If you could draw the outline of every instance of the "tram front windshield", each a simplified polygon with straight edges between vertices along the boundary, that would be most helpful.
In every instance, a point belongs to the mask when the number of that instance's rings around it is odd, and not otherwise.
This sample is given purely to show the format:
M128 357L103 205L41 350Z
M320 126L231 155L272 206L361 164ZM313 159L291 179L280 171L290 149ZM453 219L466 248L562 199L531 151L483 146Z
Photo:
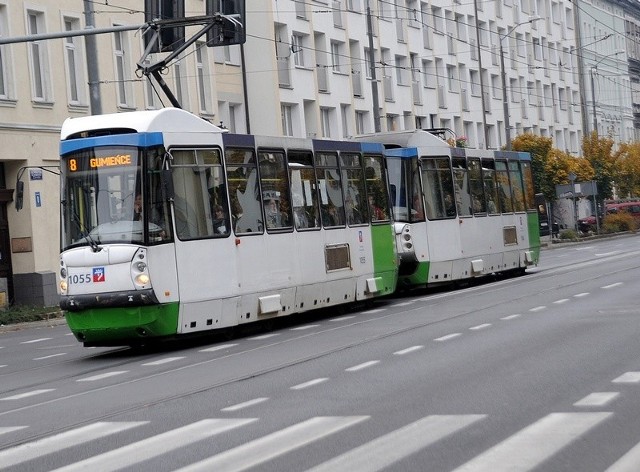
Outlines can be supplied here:
M141 171L142 156L137 147L110 146L93 148L76 152L63 156L62 161L62 186L61 190L62 234L61 242L63 250L79 246L94 246L109 243L142 243L149 238L161 238L164 233L162 228L145 217L143 210L143 199Z

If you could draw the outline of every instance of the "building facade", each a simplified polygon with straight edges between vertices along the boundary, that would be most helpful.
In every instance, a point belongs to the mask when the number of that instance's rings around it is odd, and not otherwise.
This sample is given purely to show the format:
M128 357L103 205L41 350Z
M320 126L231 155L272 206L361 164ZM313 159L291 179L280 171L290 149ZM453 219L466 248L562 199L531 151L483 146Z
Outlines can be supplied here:
M621 143L639 138L640 119L640 8L630 0L476 0L472 2L429 0L247 0L246 44L207 49L204 36L167 67L164 77L182 107L233 132L337 139L384 130L445 127L469 146L498 150L519 134L528 132L553 138L554 146L579 156L582 137L594 128ZM59 182L56 173L60 124L69 117L157 108L170 105L160 89L137 72L138 64L146 66L164 57L158 53L143 59L144 3L121 0L0 0L0 273L0 296L3 278L7 281L6 297L19 303L52 305L57 303L56 285L59 245ZM88 27L119 30L96 35L2 43L32 35L80 31ZM186 17L205 14L206 0L185 0ZM23 210L15 211L17 177L25 184ZM187 27L188 38L201 28Z

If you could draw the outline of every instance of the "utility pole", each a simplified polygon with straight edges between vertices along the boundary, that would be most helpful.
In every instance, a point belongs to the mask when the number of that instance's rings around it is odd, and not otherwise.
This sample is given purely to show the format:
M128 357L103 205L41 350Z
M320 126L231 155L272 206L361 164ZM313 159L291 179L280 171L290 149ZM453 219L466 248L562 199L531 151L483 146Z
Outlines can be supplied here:
M97 44L95 36L91 35L86 35L85 40L87 67L87 74L89 89L90 104L91 114L96 115L102 114L100 87ZM91 29L95 28L93 5L92 0L83 0L84 5L85 29Z
M379 103L378 90L376 76L375 61L374 46L372 28L372 22L370 6L370 0L367 0L367 31L369 46L369 57L371 81L372 96L374 124L374 130L376 133L381 132Z

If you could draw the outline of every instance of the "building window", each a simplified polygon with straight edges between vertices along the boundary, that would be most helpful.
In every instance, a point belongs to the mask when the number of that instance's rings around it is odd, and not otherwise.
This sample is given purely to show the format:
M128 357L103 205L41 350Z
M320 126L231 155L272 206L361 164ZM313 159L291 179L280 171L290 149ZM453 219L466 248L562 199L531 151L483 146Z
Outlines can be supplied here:
M173 67L175 87L175 92L176 98L180 104L183 109L188 110L190 109L189 104L188 86L185 73L184 68L182 61L175 62Z
M282 104L281 107L282 129L284 136L293 136L293 127L292 106L287 104Z
M211 108L211 91L209 65L208 54L207 55L208 50L204 42L197 42L195 46L196 50L196 66L197 86L198 90L200 113L212 115L213 111Z
M291 46L294 59L294 65L297 67L305 67L305 61L303 43L304 35L297 33L292 34L291 42L292 40Z
M342 59L341 48L341 43L332 40L331 45L331 55L332 71L338 73L342 73L342 67L341 63Z
M0 99L10 99L12 95L10 88L11 83L9 66L10 64L10 50L8 46L4 45L0 45ZM7 9L5 5L0 5L0 37L8 36L8 20Z
M50 102L52 98L50 86L49 69L47 60L48 56L46 42L42 41L33 41L29 43L29 58L31 67L32 81L32 92L33 100L39 102ZM45 29L44 13L36 11L28 10L27 13L28 31L29 35L42 34L46 32Z
M329 138L331 137L331 110L330 108L320 107L321 119L321 127L322 137Z
M366 121L367 112L365 111L356 111L355 116L356 134L359 135L365 134L367 132Z
M130 71L131 71L130 62L128 57L130 49L126 32L114 32L114 53L116 68L117 92L118 106L123 107L133 107L133 94Z
M83 71L84 71L83 56L81 49L81 44L78 37L64 38L65 54L65 58L67 73L67 84L69 103L75 105L82 105L86 102L83 83L85 83ZM80 19L65 17L64 22L65 31L74 31L80 29Z

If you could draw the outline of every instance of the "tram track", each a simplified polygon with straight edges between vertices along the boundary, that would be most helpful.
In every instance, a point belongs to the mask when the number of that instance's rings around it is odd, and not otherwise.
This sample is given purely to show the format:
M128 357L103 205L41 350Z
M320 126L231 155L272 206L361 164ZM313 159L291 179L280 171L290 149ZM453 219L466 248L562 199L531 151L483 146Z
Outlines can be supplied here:
M594 260L573 262L520 277L507 279L458 290L424 296L419 295L425 303L417 307L403 307L401 311L383 312L372 318L358 319L346 324L299 335L283 340L269 343L236 352L124 381L111 384L0 412L0 418L14 414L109 390L209 364L235 357L246 355L351 327L395 317L401 316L405 313L418 310L424 311L426 307L437 308L452 296L462 296L461 300L473 297L476 291L481 289L490 291L513 290L515 285L523 285L533 278L545 277L562 278L568 273L573 274L570 280L563 278L561 283L552 285L538 293L545 293L579 285L585 282L637 269L638 265L627 267L593 277L584 276L580 278L578 269L600 263L604 260L632 259L632 257L640 255L640 251L630 251ZM146 408L181 400L189 397L262 376L384 339L400 335L409 331L428 327L463 317L477 311L488 310L504 303L502 301L480 305L474 304L472 308L436 318L427 319L401 328L388 330L381 334L364 337L358 340L313 353L305 356L301 356L244 374L227 378L203 387L194 388L153 401L138 403L115 409L104 414L66 424L53 432L62 432L96 422L109 419ZM30 387L42 387L53 382L69 380L88 373L104 370L105 365L92 369L40 383L33 383ZM37 433L13 442L5 444L1 448L8 448L48 436L53 431L49 430L42 433ZM129 348L125 348L62 362L56 364L70 364L79 360L83 362L93 358L125 353ZM117 364L111 364L107 368L129 365L133 359L129 358ZM135 362L146 359L158 354L155 350L148 355L135 357ZM530 293L511 299L515 302L531 297ZM28 370L36 370L51 366L38 366Z

